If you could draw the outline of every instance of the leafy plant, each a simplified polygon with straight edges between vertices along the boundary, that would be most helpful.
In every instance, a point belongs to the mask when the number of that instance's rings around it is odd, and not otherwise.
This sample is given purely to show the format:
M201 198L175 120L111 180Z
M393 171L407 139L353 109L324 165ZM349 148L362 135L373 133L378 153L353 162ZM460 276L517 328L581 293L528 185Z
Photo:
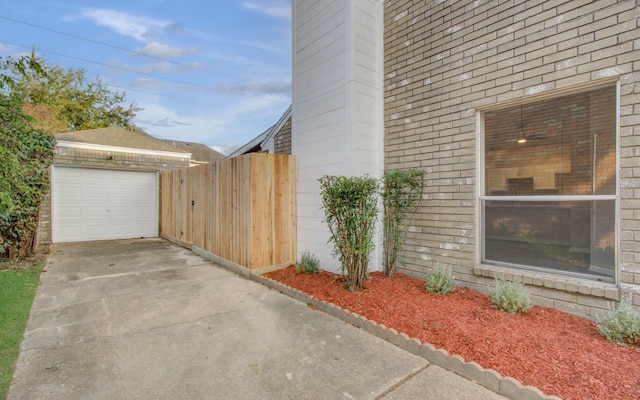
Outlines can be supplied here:
M519 282L508 281L503 279L496 279L496 283L495 287L489 290L489 294L491 301L493 307L499 310L510 314L521 313L527 313L530 309L530 300L529 295L526 291L523 284Z
M328 225L331 235L330 241L334 244L334 254L340 262L342 274L347 278L346 289L350 291L361 289L368 275L369 256L374 247L373 239L375 224L377 216L377 203L378 183L376 179L367 176L361 177L325 176L319 179L321 187L322 205L325 215L325 221Z
M431 293L435 293L443 295L454 291L456 286L451 267L449 267L437 262L427 276L426 281L426 290Z
M48 167L53 159L54 138L51 134L35 128L33 118L25 114L22 108L23 100L20 94L10 89L15 81L14 75L30 70L34 73L40 71L38 63L26 57L18 60L0 58L0 131L0 257L11 258L27 256L31 253L33 240L37 226L37 217L44 194L48 188Z
M425 171L416 169L399 169L395 170L387 170L384 174L382 186L382 196L384 211L384 246L383 265L385 274L390 277L394 275L399 254L402 249L406 233L406 226L417 209L418 204L423 192Z
M85 69L66 69L32 53L31 58L40 65L40 71L32 68L24 68L20 71L10 65L14 78L9 86L10 90L18 95L23 101L26 111L40 120L40 126L46 130L53 129L57 131L75 131L113 126L117 126L133 130L133 120L140 109L133 102L125 107L125 93L114 91L99 80L92 81L87 78Z
M300 260L296 264L296 273L318 273L319 271L320 262L319 259L308 251L304 251L302 255Z
M600 331L607 340L623 345L628 345L640 347L640 313L634 309L628 299L623 298L617 309L609 313L609 315L597 324Z

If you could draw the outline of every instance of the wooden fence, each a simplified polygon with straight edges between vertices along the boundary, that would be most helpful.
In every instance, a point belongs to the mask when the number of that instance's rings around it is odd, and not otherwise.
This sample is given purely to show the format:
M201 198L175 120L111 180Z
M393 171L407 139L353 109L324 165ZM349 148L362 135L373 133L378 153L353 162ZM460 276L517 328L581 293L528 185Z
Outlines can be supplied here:
M296 257L296 215L295 160L294 156L260 153L259 152L189 168L161 173L161 236L198 247L221 258L252 270L293 263Z

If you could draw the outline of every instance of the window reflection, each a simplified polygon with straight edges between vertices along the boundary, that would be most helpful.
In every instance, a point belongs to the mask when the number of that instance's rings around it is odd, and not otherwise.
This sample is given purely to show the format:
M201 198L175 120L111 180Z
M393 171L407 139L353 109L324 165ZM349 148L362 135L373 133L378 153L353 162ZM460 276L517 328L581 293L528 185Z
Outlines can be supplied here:
M553 269L554 270L613 278L615 271L615 201L605 201L566 202L492 201L485 201L485 261Z
M616 232L615 220L616 202L610 198L616 195L616 150L616 88L612 86L484 113L484 165L483 238L483 261L514 266L539 268L611 279L615 277ZM506 196L517 196L519 201L501 200ZM572 196L571 202L560 196ZM579 196L591 196L581 201Z
M616 193L616 139L615 86L597 90L485 113L485 195L491 196L510 195L612 195ZM526 143L517 143L521 134L526 138Z

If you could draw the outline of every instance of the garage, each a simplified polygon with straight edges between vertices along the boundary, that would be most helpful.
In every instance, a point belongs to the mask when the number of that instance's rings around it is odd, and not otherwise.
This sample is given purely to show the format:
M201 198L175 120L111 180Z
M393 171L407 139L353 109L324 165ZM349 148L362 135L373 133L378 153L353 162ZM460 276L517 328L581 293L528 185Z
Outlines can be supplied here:
M67 242L152 237L157 237L159 224L158 173L154 172L54 166L52 172L52 206L52 242Z
M50 170L50 190L43 201L40 214L37 242L42 243L105 240L155 237L159 236L160 183L159 174L164 171L187 168L191 165L191 153L177 148L138 130L132 131L117 127L108 127L89 130L54 134L56 141L54 160Z

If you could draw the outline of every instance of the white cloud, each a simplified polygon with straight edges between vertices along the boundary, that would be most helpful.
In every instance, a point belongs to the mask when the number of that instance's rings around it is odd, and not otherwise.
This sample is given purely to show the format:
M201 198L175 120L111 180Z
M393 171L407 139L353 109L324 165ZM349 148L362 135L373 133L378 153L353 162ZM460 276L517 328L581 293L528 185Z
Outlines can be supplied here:
M267 95L277 95L290 96L292 88L290 81L272 81L264 82L253 80L248 80L240 82L228 84L219 84L213 87L215 92L242 95L246 96Z
M181 72L195 70L203 70L205 69L202 64L198 62L184 63L175 63L167 61L158 61L143 65L130 65L113 60L108 64L118 69L124 69L124 70L136 72L144 74L170 73L177 72Z
M229 154L244 145L242 144L228 144L230 145L218 146L220 145L215 145L209 146L209 147L218 152L226 156Z
M173 89L173 85L165 84L155 79L147 78L138 78L130 83L129 86L136 88L155 89L153 90L166 89Z
M255 2L243 2L242 5L245 9L272 17L286 19L291 18L291 8L290 4L272 5L267 5L259 4Z
M185 28L184 24L180 23L181 22L176 22L166 27L166 30L171 33L176 34L182 34L186 32L186 28Z
M131 37L142 42L147 42L157 35L159 30L169 28L174 25L169 22L141 16L137 16L114 10L95 8L82 10L81 16L91 20L98 25L107 27L122 35Z
M152 42L142 48L136 49L135 52L139 54L163 58L178 58L198 54L199 50L193 47L184 49L170 46L156 42Z
M8 52L14 50L16 47L12 45L7 44L0 42L0 52Z
M161 127L189 126L191 126L191 123L179 121L168 117L164 117L154 120L148 120L138 119L138 123L152 126Z
M226 84L225 83L217 84L210 88L194 85L166 83L152 78L137 78L129 83L129 87L158 90L177 90L191 92L211 93L229 95L234 95L246 97L272 97L272 101L290 101L291 93L291 82L282 80L280 81L268 81L264 82L252 80Z
M226 107L222 106L196 107L182 111L177 111L161 105L153 97L143 96L147 99L140 99L137 105L143 109L138 113L134 123L150 134L162 139L184 140L213 146L225 155L238 148L259 134L271 124L275 123L280 116L280 109L284 109L288 103L287 99L271 96L245 98ZM258 114L267 120L261 128L247 130L248 109L253 115Z
M134 122L138 127L155 136L160 138L180 140L185 140L186 136L182 131L184 128L190 131L194 128L193 117L185 115L179 115L172 109L166 107L159 104L142 100L139 104L143 109L138 112ZM189 141L197 141L195 140L189 139Z

